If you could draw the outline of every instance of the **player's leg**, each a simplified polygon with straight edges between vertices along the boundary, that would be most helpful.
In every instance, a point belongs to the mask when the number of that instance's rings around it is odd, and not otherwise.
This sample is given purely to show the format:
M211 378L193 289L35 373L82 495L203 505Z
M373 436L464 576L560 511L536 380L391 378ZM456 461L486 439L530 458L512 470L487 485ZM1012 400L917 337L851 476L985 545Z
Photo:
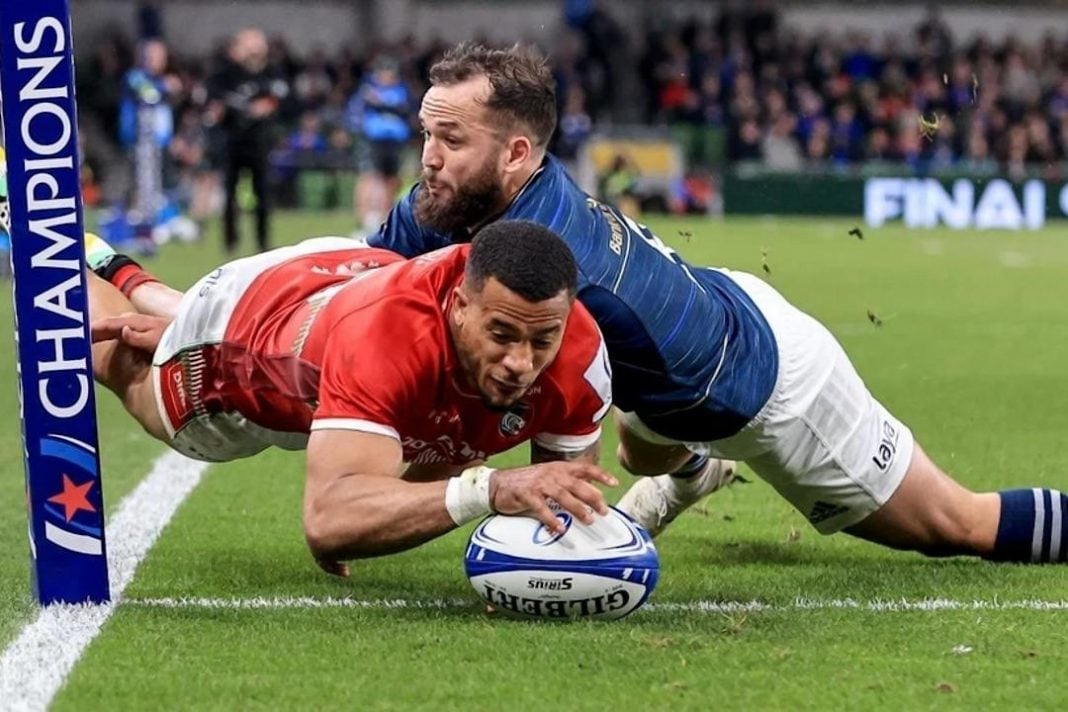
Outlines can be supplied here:
M204 223L215 214L213 203L214 203L218 180L218 173L206 165L202 165L194 168L193 175L190 208L190 216L198 226L198 234L203 235Z
M238 208L237 188L241 167L241 163L234 151L227 151L224 169L224 204L223 227L224 251L230 256L237 250L238 238L237 219L239 207Z
M975 493L960 485L933 463L920 446L916 443L906 474L897 489L884 505L860 522L843 530L852 535L897 549L916 550L932 556L967 554L990 556L995 553L1001 512L1001 498L995 493ZM1026 523L1026 556L1030 559L1034 518ZM1029 503L1033 504L1032 490L1027 490Z
M837 341L821 324L793 307L767 285L746 288L771 324L780 347L780 381L761 421L736 438L709 443L712 454L737 454L786 498L822 533L845 532L883 545L938 556L970 554L995 560L1025 562L1066 561L1068 554L1068 499L1059 491L1047 489L1010 490L997 493L973 493L937 467L915 441L910 430L874 399ZM756 454L738 452L755 442L769 445Z
M976 555L992 560L1031 563L1068 563L1068 496L1057 490L1045 488L1028 488L979 493L968 490L942 471L917 444L907 473L896 491L886 504L859 523L845 530L850 534L894 548L915 550L931 556Z
M376 222L369 226L374 231L390 211L400 189L400 175L401 161L404 144L398 141L387 141L383 147L383 153L378 162L378 169L381 176L381 189L377 197L378 202L375 206Z
M617 504L618 508L656 536L681 513L707 495L733 482L736 474L736 462L713 458L698 445L689 445L662 437L650 430L635 414L616 411L615 416L618 437L617 460L629 473L644 476L630 487Z
M356 188L358 197L358 214L359 227L367 235L376 230L389 212L395 195L389 192L388 184L390 175L396 175L399 169L399 148L394 149L391 141L369 141L366 147L367 155L366 162L359 176Z
M616 455L619 462L630 474L644 476L654 476L669 472L674 472L685 465L695 454L683 443L664 438L653 433L633 414L614 410L614 418L618 440Z
M129 301L133 312L172 319L176 316L183 293L164 284L129 256L117 252L103 239L93 233L86 233L85 242L87 264L94 274L117 288Z
M152 371L152 352L144 349L132 346L119 337L95 342L92 347L94 378L117 395L128 412L151 435L166 442L168 438L157 408ZM90 318L94 321L118 317L136 312L131 303L114 286L91 273L87 273Z
M265 252L270 249L269 221L270 201L270 192L268 183L269 167L267 151L249 156L248 163L251 174L253 194L256 202L255 215L256 237L257 245L259 252Z
M367 234L373 231L385 216L385 213L379 212L379 207L383 200L384 192L381 179L377 171L373 170L367 170L359 174L354 190L356 194L357 217L358 227L363 234Z

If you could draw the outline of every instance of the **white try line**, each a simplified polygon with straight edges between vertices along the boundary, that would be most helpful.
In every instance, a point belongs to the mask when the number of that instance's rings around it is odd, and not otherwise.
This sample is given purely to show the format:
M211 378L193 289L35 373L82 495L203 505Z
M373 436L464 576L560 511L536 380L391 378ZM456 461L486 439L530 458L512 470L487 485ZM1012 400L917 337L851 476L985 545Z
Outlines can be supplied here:
M120 504L106 526L106 535L112 605L55 605L41 609L37 616L4 651L0 661L0 709L14 711L30 711L45 710L77 661L115 609L139 564L180 505L198 484L207 465L169 451L156 460L150 473Z
M771 603L759 601L713 601L667 602L646 604L637 614L644 612L714 614L753 613L823 610L852 610L884 613L922 611L1068 611L1068 600L1046 600L1030 599L1010 601L992 600L959 600L938 598L909 600L804 599L800 598L785 603ZM227 610L353 609L386 610L408 609L419 610L452 610L475 609L483 605L473 596L469 598L441 599L362 599L338 597L314 598L310 597L210 598L130 598L123 602L128 605L153 608Z

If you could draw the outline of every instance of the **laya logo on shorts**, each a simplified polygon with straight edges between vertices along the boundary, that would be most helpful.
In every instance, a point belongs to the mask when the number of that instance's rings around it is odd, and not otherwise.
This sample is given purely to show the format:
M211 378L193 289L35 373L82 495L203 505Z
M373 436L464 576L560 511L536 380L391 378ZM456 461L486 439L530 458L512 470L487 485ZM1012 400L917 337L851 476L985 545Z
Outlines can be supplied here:
M877 468L881 471L885 472L895 457L899 438L899 431L888 421L883 421L883 426L880 441L875 455L872 459Z

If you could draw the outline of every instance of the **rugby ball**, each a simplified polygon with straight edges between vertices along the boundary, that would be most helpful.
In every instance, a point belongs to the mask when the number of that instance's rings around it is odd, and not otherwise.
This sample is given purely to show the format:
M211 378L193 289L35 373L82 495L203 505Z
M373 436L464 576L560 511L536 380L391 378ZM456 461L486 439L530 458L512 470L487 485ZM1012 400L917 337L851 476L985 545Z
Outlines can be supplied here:
M555 515L567 527L562 535L552 532L537 519L526 516L491 515L480 523L470 537L465 556L465 571L474 589L497 612L510 617L540 619L563 619L574 618L615 619L622 618L640 607L654 590L659 576L659 557L649 533L616 508L610 508L607 516L595 515L592 525L586 525L562 510Z

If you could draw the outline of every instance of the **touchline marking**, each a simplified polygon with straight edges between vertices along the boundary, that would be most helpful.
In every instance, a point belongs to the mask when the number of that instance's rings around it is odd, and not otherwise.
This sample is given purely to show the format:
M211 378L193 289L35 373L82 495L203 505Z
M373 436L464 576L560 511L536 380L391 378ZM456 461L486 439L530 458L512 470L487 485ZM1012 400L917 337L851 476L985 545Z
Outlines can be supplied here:
M911 600L903 599L856 600L852 599L811 599L799 598L787 603L771 603L759 601L701 601L650 603L637 612L673 612L707 614L727 614L743 612L763 613L817 610L852 610L872 612L955 611L1068 611L1068 600L960 600L936 598ZM352 609L389 610L399 609L432 610L474 609L483 604L476 598L424 599L362 599L338 597L315 598L311 597L208 598L180 597L176 598L131 598L124 601L126 605L154 608L187 609L266 610L345 608Z
M55 605L41 609L37 616L4 651L0 661L0 709L15 712L45 710L81 655L122 600L123 591L132 579L139 564L180 505L199 483L207 465L169 450L156 460L150 473L120 504L106 525L109 574L112 603L104 605Z

